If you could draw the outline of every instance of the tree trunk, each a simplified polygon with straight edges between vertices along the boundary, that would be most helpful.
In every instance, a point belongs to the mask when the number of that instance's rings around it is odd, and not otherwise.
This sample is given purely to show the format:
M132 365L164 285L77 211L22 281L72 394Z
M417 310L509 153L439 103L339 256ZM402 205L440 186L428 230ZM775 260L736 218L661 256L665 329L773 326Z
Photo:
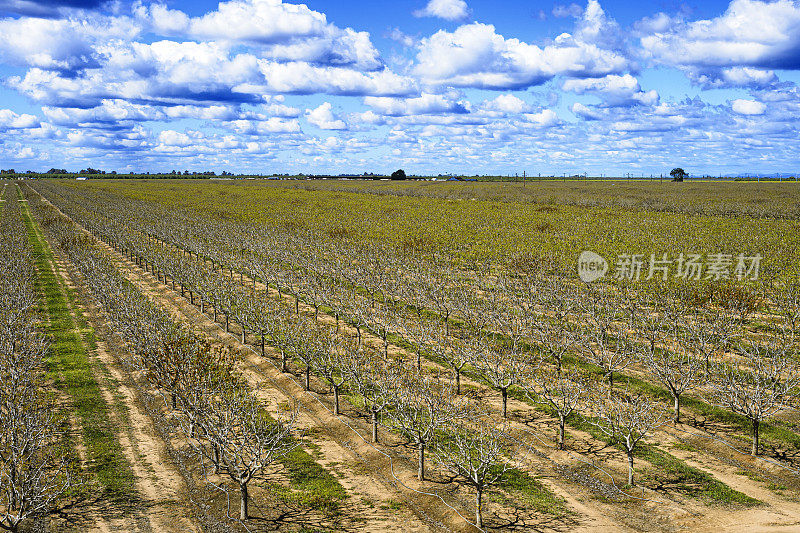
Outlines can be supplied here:
M418 479L422 482L424 479L424 458L425 442L419 442L418 449Z
M613 388L613 371L609 371L608 375L609 385L609 386Z
M306 364L305 373L305 390L308 391L310 390L310 366Z
M372 441L377 444L378 440L378 412L375 408L371 409L372 421Z
M263 359L265 356L265 336L263 332L261 334L261 355Z
M759 427L760 423L759 420L752 420L752 449L751 451L753 456L759 455Z
M503 388L501 389L502 401L502 414L503 418L507 418L507 404L508 392L507 388Z
M281 348L282 368L282 372L287 374L288 370L288 358L285 349Z
M249 517L248 509L249 501L249 497L248 488L246 483L240 483L241 496L240 509L240 520L247 520Z
M242 328L241 339L241 343L244 344L246 344L246 330L243 326Z
M340 413L339 406L339 387L335 385L333 385L334 395L334 413L337 417Z
M678 424L680 420L680 396L677 394L673 394L674 398L674 424Z
M482 490L476 490L476 515L475 517L476 521L476 525L479 529L483 529L482 514Z
M632 450L627 452L628 462L628 485L634 486L634 466L633 468L634 460L633 454Z
M461 391L460 390L460 370L456 369L455 370L456 391L456 395L460 395Z
M565 440L565 416L559 414L559 423L558 444L558 448L562 450L565 448L564 442Z

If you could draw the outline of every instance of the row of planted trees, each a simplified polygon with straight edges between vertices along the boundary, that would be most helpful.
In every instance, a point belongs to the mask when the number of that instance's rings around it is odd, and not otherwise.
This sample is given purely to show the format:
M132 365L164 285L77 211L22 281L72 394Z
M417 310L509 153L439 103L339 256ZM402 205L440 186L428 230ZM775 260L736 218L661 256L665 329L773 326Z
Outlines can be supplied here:
M263 280L281 292L294 294L318 309L324 307L353 323L360 338L362 329L370 329L382 338L387 353L391 334L399 334L414 342L420 362L423 350L452 369L458 386L463 368L478 370L482 378L505 395L514 382L514 363L498 365L506 356L478 360L479 366L469 365L475 351L480 352L484 333L501 333L512 353L531 349L547 356L558 369L564 357L575 356L599 368L609 381L633 364L672 396L676 422L680 415L680 399L686 393L701 393L706 399L749 418L753 432L753 453L758 453L758 425L784 405L796 382L795 335L800 303L797 283L783 283L772 290L768 302L774 312L770 335L749 336L744 321L754 308L753 300L735 290L720 304L698 305L692 287L666 286L666 293L583 287L556 276L466 275L438 262L401 257L382 247L320 247L305 235L284 235L280 232L228 226L221 232L187 215L160 213L152 230L161 238L133 235L123 225L105 232L116 232L114 242L128 242L133 257L153 256L152 267L182 279L205 300L213 299L214 309L224 309L249 331L267 331L264 321L252 320L261 305L245 297L230 299L222 288L226 278L246 272L249 278ZM203 250L182 253L176 265L174 247L164 248L164 242L180 243L180 250ZM209 258L218 275L198 266L200 257ZM233 235L221 243L219 235ZM230 246L235 241L248 246Z
M217 348L197 333L174 322L164 310L154 305L123 277L94 239L81 231L68 219L30 194L31 204L51 240L63 251L82 276L86 285L99 303L115 329L131 351L126 363L133 374L143 376L147 393L161 399L163 406L160 415L169 425L197 463L204 481L221 490L228 491L225 477L233 482L240 495L239 519L245 520L249 517L250 483L278 459L300 445L295 435L295 410L271 416L256 398L236 368L236 354L229 350Z
M56 505L72 484L68 460L63 453L59 422L56 417L55 402L45 380L44 361L50 348L43 330L35 286L36 270L16 195L16 188L12 185L6 189L5 202L0 203L0 528L16 532L25 522L45 517Z
M611 382L615 373L635 363L672 395L677 419L682 395L701 382L712 386L705 396L751 419L754 435L753 453L757 453L758 424L780 407L794 380L792 359L799 306L797 282L774 285L763 298L775 314L771 323L772 334L751 341L744 323L756 304L749 293L735 288L717 292L717 303L699 306L693 287L659 287L650 294L630 291L594 290L575 286L570 280L542 276L466 275L434 257L427 260L398 255L385 247L320 245L312 236L254 228L226 222L224 230L188 213L159 211L155 217L135 221L170 242L178 242L182 249L197 250L195 257L210 257L215 264L232 266L254 279L265 280L282 292L294 292L317 308L331 308L336 316L346 315L359 331L369 327L382 337L387 348L390 332L421 332L414 326L428 309L433 311L449 336L453 316L467 326L468 332L486 328L504 334L513 345L523 338L533 340L537 348L556 358L557 365L564 354L575 353L586 361L599 366ZM747 375L756 353L767 352L776 369L786 365L790 373L781 373L782 395L770 390L752 397L752 390L763 390L763 386L740 382L744 379L770 383L772 370L765 368L762 377ZM457 353L448 361L458 379L465 360ZM731 389L747 389L747 401L722 401L732 396ZM139 240L122 227L115 237ZM719 380L709 380L713 362ZM734 358L723 358L734 348ZM698 359L704 361L700 372ZM732 381L734 375L744 376Z
M613 386L615 373L641 370L672 397L676 422L679 417L681 396L691 392L749 418L753 429L753 453L758 453L759 423L793 401L797 378L795 329L798 305L789 284L769 301L776 311L765 334L754 334L744 326L752 307L745 299L733 299L726 305L692 305L691 296L678 287L667 293L649 295L613 287L591 288L554 276L467 275L435 262L402 261L386 249L319 248L304 237L231 225L211 231L204 222L186 213L159 212L155 223L149 216L113 215L118 206L101 215L93 204L61 198L63 207L99 235L167 282L167 278L194 302L230 326L230 320L240 324L243 337L249 332L279 350L284 371L294 359L308 387L312 371L332 387L336 412L340 390L357 391L366 400L370 390L384 392L373 405L373 436L377 436L377 416L384 413L386 425L403 430L420 448L420 471L424 476L425 433L411 430L396 415L402 412L399 391L425 390L421 387L394 387L388 350L390 339L410 341L419 369L424 355L452 370L454 398L460 398L462 372L498 390L504 419L509 389L550 407L559 418L558 445L564 446L564 427L569 417L581 413L622 445L629 459L629 481L633 482L633 452L638 442L666 421L660 400ZM362 364L362 331L370 330L383 340L383 353L368 356L381 364ZM334 315L336 328L320 328L314 317L300 313L300 300ZM406 404L425 421L436 419L418 398ZM340 317L355 326L355 338L338 334ZM367 391L355 369L375 369ZM597 376L604 376L607 385L598 389ZM131 224L148 229L145 233L133 231ZM256 279L278 290L276 295Z

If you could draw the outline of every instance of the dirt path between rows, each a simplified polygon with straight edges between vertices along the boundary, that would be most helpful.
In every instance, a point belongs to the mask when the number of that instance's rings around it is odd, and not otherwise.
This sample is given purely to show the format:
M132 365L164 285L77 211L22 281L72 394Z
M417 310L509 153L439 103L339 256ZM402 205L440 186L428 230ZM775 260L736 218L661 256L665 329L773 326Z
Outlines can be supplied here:
M110 413L119 429L118 438L136 479L136 490L140 497L140 504L146 512L145 516L152 532L198 532L198 527L189 519L191 515L184 506L183 500L186 489L179 473L171 466L162 441L157 437L152 421L138 403L136 393L129 384L126 372L120 368L119 358L113 356L102 334L98 334L94 355L100 374L98 381L105 401L111 406L118 400L122 405L122 409L112 409ZM87 312L86 320L96 333L102 331L100 312L94 305L85 305ZM58 257L61 273L68 286L75 290L74 271L67 273L66 262L63 257Z
M128 386L125 373L119 368L118 361L112 356L98 326L98 310L87 301L82 303L87 325L94 330L96 342L94 351L87 347L87 353L92 360L103 399L110 407L108 414L117 429L117 436L125 457L135 476L135 489L138 496L135 509L109 513L104 510L89 511L94 523L89 530L108 532L124 531L177 533L200 531L190 518L191 515L181 502L185 489L178 473L169 467L169 460L163 452L163 444L155 435L151 420L143 411L135 400L135 392ZM80 293L72 266L59 250L51 245L42 232L38 233L49 244L55 261L54 269L61 282L62 286L76 294ZM77 330L77 319L74 303L70 303L70 315Z

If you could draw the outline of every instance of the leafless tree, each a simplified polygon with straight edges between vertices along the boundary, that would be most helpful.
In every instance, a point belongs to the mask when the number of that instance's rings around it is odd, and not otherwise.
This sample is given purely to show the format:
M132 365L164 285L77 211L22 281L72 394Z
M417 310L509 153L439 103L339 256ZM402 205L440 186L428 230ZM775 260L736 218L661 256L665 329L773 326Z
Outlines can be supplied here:
M623 306L603 289L592 289L586 293L581 303L585 320L586 327L579 340L581 351L588 360L601 368L610 385L613 385L613 374L625 368L630 364L633 353L633 343L629 337L628 326L629 317L625 312Z
M589 379L587 375L575 367L564 367L560 369L552 369L543 367L527 373L521 383L528 398L532 401L545 405L554 411L559 420L559 424L557 436L557 445L560 450L565 448L565 426L568 419L582 407L586 401Z
M484 340L478 339L473 339L463 348L479 376L492 388L501 393L502 416L507 419L507 402L509 389L519 381L525 370L527 364L520 353L514 351L510 348L497 346L493 346Z
M680 420L680 404L681 396L686 392L695 388L703 381L705 372L704 362L686 348L694 343L686 340L686 336L692 334L682 326L673 323L671 333L672 343L668 342L666 336L657 340L655 331L650 331L651 335L647 342L637 346L638 357L650 374L668 390L673 399L674 421L677 425Z
M466 403L457 394L451 384L417 372L412 370L404 382L397 390L393 408L388 413L392 423L396 427L416 444L418 451L418 480L425 480L425 448L446 424L467 414Z
M634 485L634 453L638 444L666 422L667 414L662 405L643 394L632 393L628 391L620 391L604 386L587 395L588 405L592 417L586 419L611 439L620 443L626 452L628 463L628 485Z
M205 458L218 462L221 471L237 484L240 494L240 509L239 518L246 521L249 517L249 484L252 479L260 474L278 458L290 452L299 446L299 441L292 436L297 413L295 408L288 417L271 418L266 414L262 405L244 388L234 388L212 397L213 405L206 413L201 421L203 437L210 442L212 446L198 445L194 448ZM208 451L213 450L214 456L208 457Z
M745 417L751 422L752 434L752 443L751 454L759 455L759 427L761 422L771 417L796 400L796 389L800 384L800 368L793 356L793 351L780 339L770 339L751 344L742 344L739 348L739 354L734 360L718 362L712 367L711 378L706 386L707 398L714 404L725 407Z
M54 417L54 407L40 398L29 400L24 403L10 402L4 397L0 409L0 482L0 528L17 532L21 522L28 518L50 511L71 486L72 482L66 458L58 452L58 424Z
M401 361L393 361L389 362L360 352L347 359L346 371L354 391L360 395L371 416L372 432L372 441L378 443L378 427L379 417L387 408L391 408L396 398L398 389L404 382L407 372Z
M434 462L459 477L474 488L476 496L475 503L475 524L479 529L483 529L482 501L485 490L500 480L511 466L506 457L504 447L507 447L504 428L498 428L481 419L448 424L444 432L447 436L439 441L432 447Z

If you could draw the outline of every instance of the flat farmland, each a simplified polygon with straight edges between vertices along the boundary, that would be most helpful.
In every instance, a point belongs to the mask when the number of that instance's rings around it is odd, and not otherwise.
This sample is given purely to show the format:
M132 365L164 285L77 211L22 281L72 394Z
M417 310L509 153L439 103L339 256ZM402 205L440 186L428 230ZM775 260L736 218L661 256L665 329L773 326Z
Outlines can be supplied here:
M27 228L31 246L53 250L49 268L63 273L59 291L72 304L67 330L83 333L83 357L107 416L86 421L51 359L42 362L77 453L70 461L75 485L97 501L45 487L68 511L85 504L93 528L175 527L182 530L315 531L792 531L800 521L800 443L798 329L800 318L798 187L793 183L530 182L526 183L434 182L143 180L11 181L5 192L5 223ZM94 470L91 424L99 424L107 439L105 470ZM606 262L604 275L590 279L580 259L587 250ZM63 523L33 512L22 525ZM47 265L34 261L32 268L44 277Z

